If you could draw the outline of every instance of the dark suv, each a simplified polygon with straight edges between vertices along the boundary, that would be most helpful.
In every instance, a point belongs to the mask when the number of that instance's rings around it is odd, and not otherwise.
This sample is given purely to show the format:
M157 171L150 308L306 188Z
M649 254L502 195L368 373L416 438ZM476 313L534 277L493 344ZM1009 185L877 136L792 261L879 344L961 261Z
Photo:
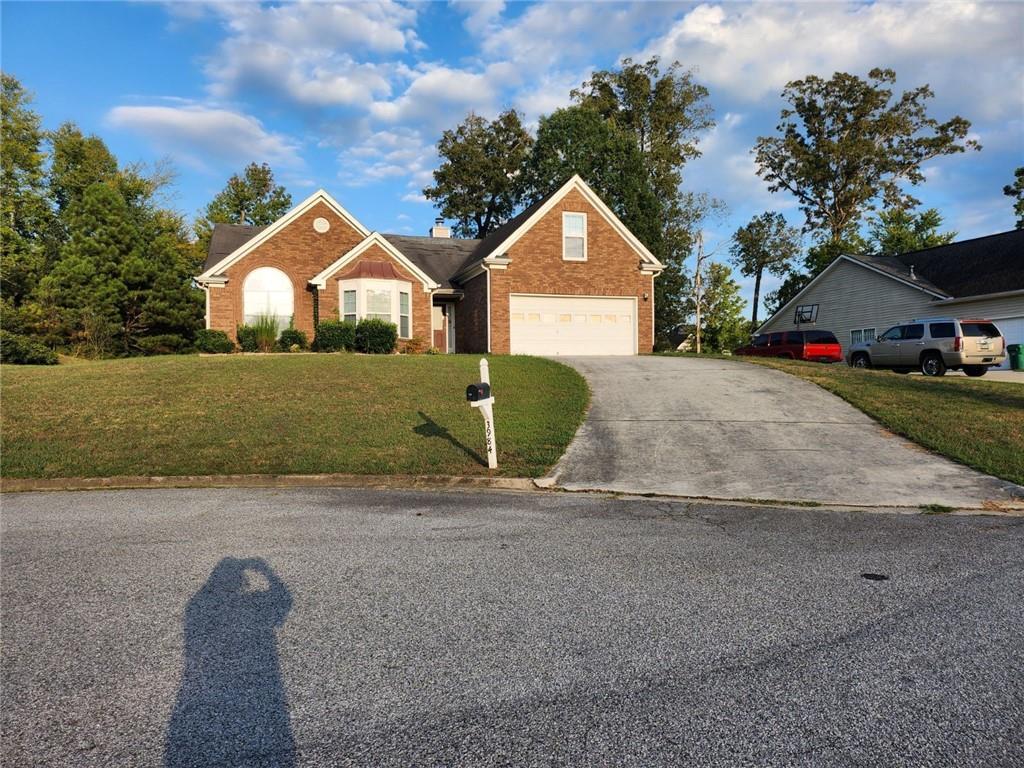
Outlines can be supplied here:
M734 350L734 354L741 355L776 357L799 360L823 362L840 362L842 358L841 346L832 332L818 330L808 330L760 334L754 338L751 344Z

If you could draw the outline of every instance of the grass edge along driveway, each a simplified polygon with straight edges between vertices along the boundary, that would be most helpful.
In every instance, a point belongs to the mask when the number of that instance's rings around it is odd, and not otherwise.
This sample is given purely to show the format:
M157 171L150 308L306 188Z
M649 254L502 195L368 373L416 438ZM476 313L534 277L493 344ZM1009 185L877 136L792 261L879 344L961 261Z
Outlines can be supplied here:
M931 378L898 374L890 371L854 369L843 363L827 364L779 359L715 355L720 358L770 367L811 382L838 396L894 432L930 450L987 474L1024 486L1024 386L1011 382L999 382L960 377Z
M487 475L482 417L465 402L465 386L479 379L479 355L403 356L366 356L350 354L296 354L156 357L83 362L52 367L2 366L2 447L0 474L9 478L99 477L120 475L267 474L345 473L387 475ZM583 378L571 368L549 360L522 356L489 357L495 399L495 427L500 475L539 477L559 459L585 416L590 393Z

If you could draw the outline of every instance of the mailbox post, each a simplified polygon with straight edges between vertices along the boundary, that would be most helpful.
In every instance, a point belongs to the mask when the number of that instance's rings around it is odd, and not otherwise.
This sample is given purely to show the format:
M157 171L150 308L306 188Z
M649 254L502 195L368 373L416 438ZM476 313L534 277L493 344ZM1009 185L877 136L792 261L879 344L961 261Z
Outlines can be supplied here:
M486 359L480 359L480 382L468 385L466 395L471 407L478 408L484 419L485 429L485 438L487 453L488 465L489 469L497 469L497 461L493 419L493 405L494 399L491 394L489 376L489 367Z

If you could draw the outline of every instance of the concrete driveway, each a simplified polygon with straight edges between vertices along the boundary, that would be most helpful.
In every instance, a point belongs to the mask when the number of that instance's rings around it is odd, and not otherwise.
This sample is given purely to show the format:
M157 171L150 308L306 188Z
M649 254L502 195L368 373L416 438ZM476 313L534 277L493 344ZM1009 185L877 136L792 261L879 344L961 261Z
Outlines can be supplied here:
M600 490L728 499L793 500L880 506L912 506L934 503L958 507L977 507L988 501L1006 502L1024 497L1024 489L940 458L891 433L847 403L814 385L778 371L746 363L714 359L642 356L630 358L559 358L584 374L593 390L593 401L587 420L546 483L570 490Z

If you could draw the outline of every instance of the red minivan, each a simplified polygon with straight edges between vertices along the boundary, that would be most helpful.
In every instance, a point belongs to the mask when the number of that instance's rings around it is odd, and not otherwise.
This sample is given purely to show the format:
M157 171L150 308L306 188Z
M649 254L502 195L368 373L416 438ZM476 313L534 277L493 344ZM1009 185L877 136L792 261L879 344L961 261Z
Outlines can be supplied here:
M760 334L754 338L751 344L734 350L734 354L783 358L822 362L840 362L843 358L840 344L832 332L815 330L778 332L767 334Z

